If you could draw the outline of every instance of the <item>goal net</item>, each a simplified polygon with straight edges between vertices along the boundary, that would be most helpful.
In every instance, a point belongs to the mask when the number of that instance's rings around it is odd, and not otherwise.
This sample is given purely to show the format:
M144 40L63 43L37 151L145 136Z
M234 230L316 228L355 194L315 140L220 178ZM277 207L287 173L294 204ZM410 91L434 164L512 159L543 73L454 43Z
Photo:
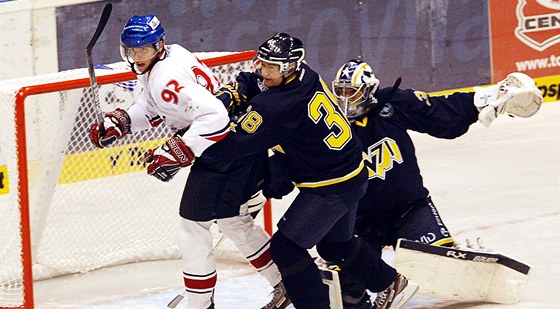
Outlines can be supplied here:
M161 259L176 259L181 257L176 240L179 220L178 209L182 191L189 168L185 168L168 184L146 175L144 164L141 159L145 151L162 143L173 132L161 126L125 137L113 147L100 150L95 148L88 139L89 128L97 118L86 68L51 74L0 82L0 308L33 307L32 281L73 273L82 273L104 267L134 262ZM125 109L140 95L141 87L135 77L122 63L96 67L100 103L105 113L119 107ZM255 52L197 54L216 74L223 84L232 81L238 72L252 70L251 61ZM226 244L217 249L217 258L236 258L237 252Z

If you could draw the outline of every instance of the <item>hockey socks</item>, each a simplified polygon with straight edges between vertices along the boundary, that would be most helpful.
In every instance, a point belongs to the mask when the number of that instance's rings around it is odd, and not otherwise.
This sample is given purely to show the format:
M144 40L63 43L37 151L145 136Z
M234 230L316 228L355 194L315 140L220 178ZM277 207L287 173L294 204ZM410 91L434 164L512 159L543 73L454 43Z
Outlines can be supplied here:
M350 240L345 242L331 243L321 243L317 246L317 250L321 257L333 264L338 265L342 272L348 276L359 282L372 292L378 292L384 290L394 281L397 276L396 270L384 262L381 258L369 244L357 237L354 237Z
M276 232L272 238L270 247L273 260L279 268L288 295L296 308L321 309L330 309L328 287L324 284L317 266L306 249L299 246L287 238L281 232Z

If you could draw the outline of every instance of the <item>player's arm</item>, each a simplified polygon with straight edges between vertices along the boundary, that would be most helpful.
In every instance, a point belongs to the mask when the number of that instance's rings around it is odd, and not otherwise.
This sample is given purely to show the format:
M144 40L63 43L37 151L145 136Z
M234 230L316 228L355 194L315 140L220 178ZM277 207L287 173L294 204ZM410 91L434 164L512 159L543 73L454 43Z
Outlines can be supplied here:
M173 115L178 123L183 122L185 126L189 125L188 129L179 131L176 135L170 138L163 144L147 153L145 161L150 164L147 167L147 173L163 181L170 181L179 171L183 167L191 165L197 157L201 155L209 146L220 140L229 133L229 120L227 112L221 102L202 86L191 82L185 82L180 85L172 85L171 89L166 86L170 83L166 83L164 88L160 89L161 93L168 93L160 98L166 102L158 102L163 105L170 104L176 105L177 115ZM174 89L174 92L167 92Z
M191 120L190 127L181 136L184 141L192 150L194 154L198 157L210 146L224 138L230 132L229 119L228 114L221 101L200 85L193 83L188 83L180 90L178 111L187 119Z
M253 73L245 72L241 72L237 77L235 82L230 83L223 86L216 92L215 96L220 99L228 111L230 117L233 121L237 121L246 111L252 98L261 92L260 88L258 86L258 77Z
M89 136L91 141L96 147L101 148L107 147L114 143L117 139L123 138L126 134L137 132L160 124L163 120L150 107L144 95L144 93L135 104L131 105L126 111L120 108L106 114L103 119L103 130L100 130L99 123L94 123L90 128Z
M238 159L243 157L261 153L281 143L286 137L290 135L290 128L286 123L285 119L290 116L286 113L281 111L275 113L262 108L263 103L256 97L248 111L243 117L239 119L234 128L224 139L208 148L203 155L214 160L223 160Z
M271 198L280 199L288 194L293 190L295 186L290 177L289 172L289 165L285 156L280 150L272 150L271 154L268 158L268 172L265 178L265 183L263 189L263 193L266 198Z
M473 93L456 93L445 96L431 96L425 92L409 89L397 91L393 97L392 101L398 111L397 119L402 122L404 128L428 134L436 137L452 139L464 134L472 124L476 122L478 118L478 111L473 102Z

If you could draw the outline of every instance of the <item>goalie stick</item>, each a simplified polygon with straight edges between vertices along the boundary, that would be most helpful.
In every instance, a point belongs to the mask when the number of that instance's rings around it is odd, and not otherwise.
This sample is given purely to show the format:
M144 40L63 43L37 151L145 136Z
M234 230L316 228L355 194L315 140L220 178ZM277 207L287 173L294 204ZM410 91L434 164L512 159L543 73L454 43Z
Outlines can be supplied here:
M92 55L92 50L104 29L108 21L112 11L112 3L107 3L104 8L101 15L99 22L94 34L86 48L86 58L87 64L94 105L95 107L98 119L100 133L103 134L104 133L103 120L103 114L100 103L99 99L98 88L93 62Z

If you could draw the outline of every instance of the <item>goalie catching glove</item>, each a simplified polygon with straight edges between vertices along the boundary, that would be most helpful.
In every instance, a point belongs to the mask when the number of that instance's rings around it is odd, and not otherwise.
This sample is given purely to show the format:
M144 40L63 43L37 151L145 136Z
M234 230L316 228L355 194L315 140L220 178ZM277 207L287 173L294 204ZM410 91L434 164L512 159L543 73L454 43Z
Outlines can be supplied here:
M167 182L169 181L179 172L180 168L188 166L192 164L195 158L195 156L191 149L187 146L179 136L175 136L170 138L162 145L153 150L149 150L145 155L144 161L149 164L147 168L147 173L162 181Z
M524 73L516 72L509 74L506 78L495 85L483 88L481 87L475 87L474 104L479 110L479 121L487 127L498 116L504 114L525 118L533 116L540 108L543 99L541 91L537 88L533 79Z
M94 123L90 128L89 136L92 143L98 148L103 148L108 146L117 140L123 137L130 132L130 118L127 112L122 109L118 108L114 111L106 114L103 119L103 130L100 130L99 123Z

